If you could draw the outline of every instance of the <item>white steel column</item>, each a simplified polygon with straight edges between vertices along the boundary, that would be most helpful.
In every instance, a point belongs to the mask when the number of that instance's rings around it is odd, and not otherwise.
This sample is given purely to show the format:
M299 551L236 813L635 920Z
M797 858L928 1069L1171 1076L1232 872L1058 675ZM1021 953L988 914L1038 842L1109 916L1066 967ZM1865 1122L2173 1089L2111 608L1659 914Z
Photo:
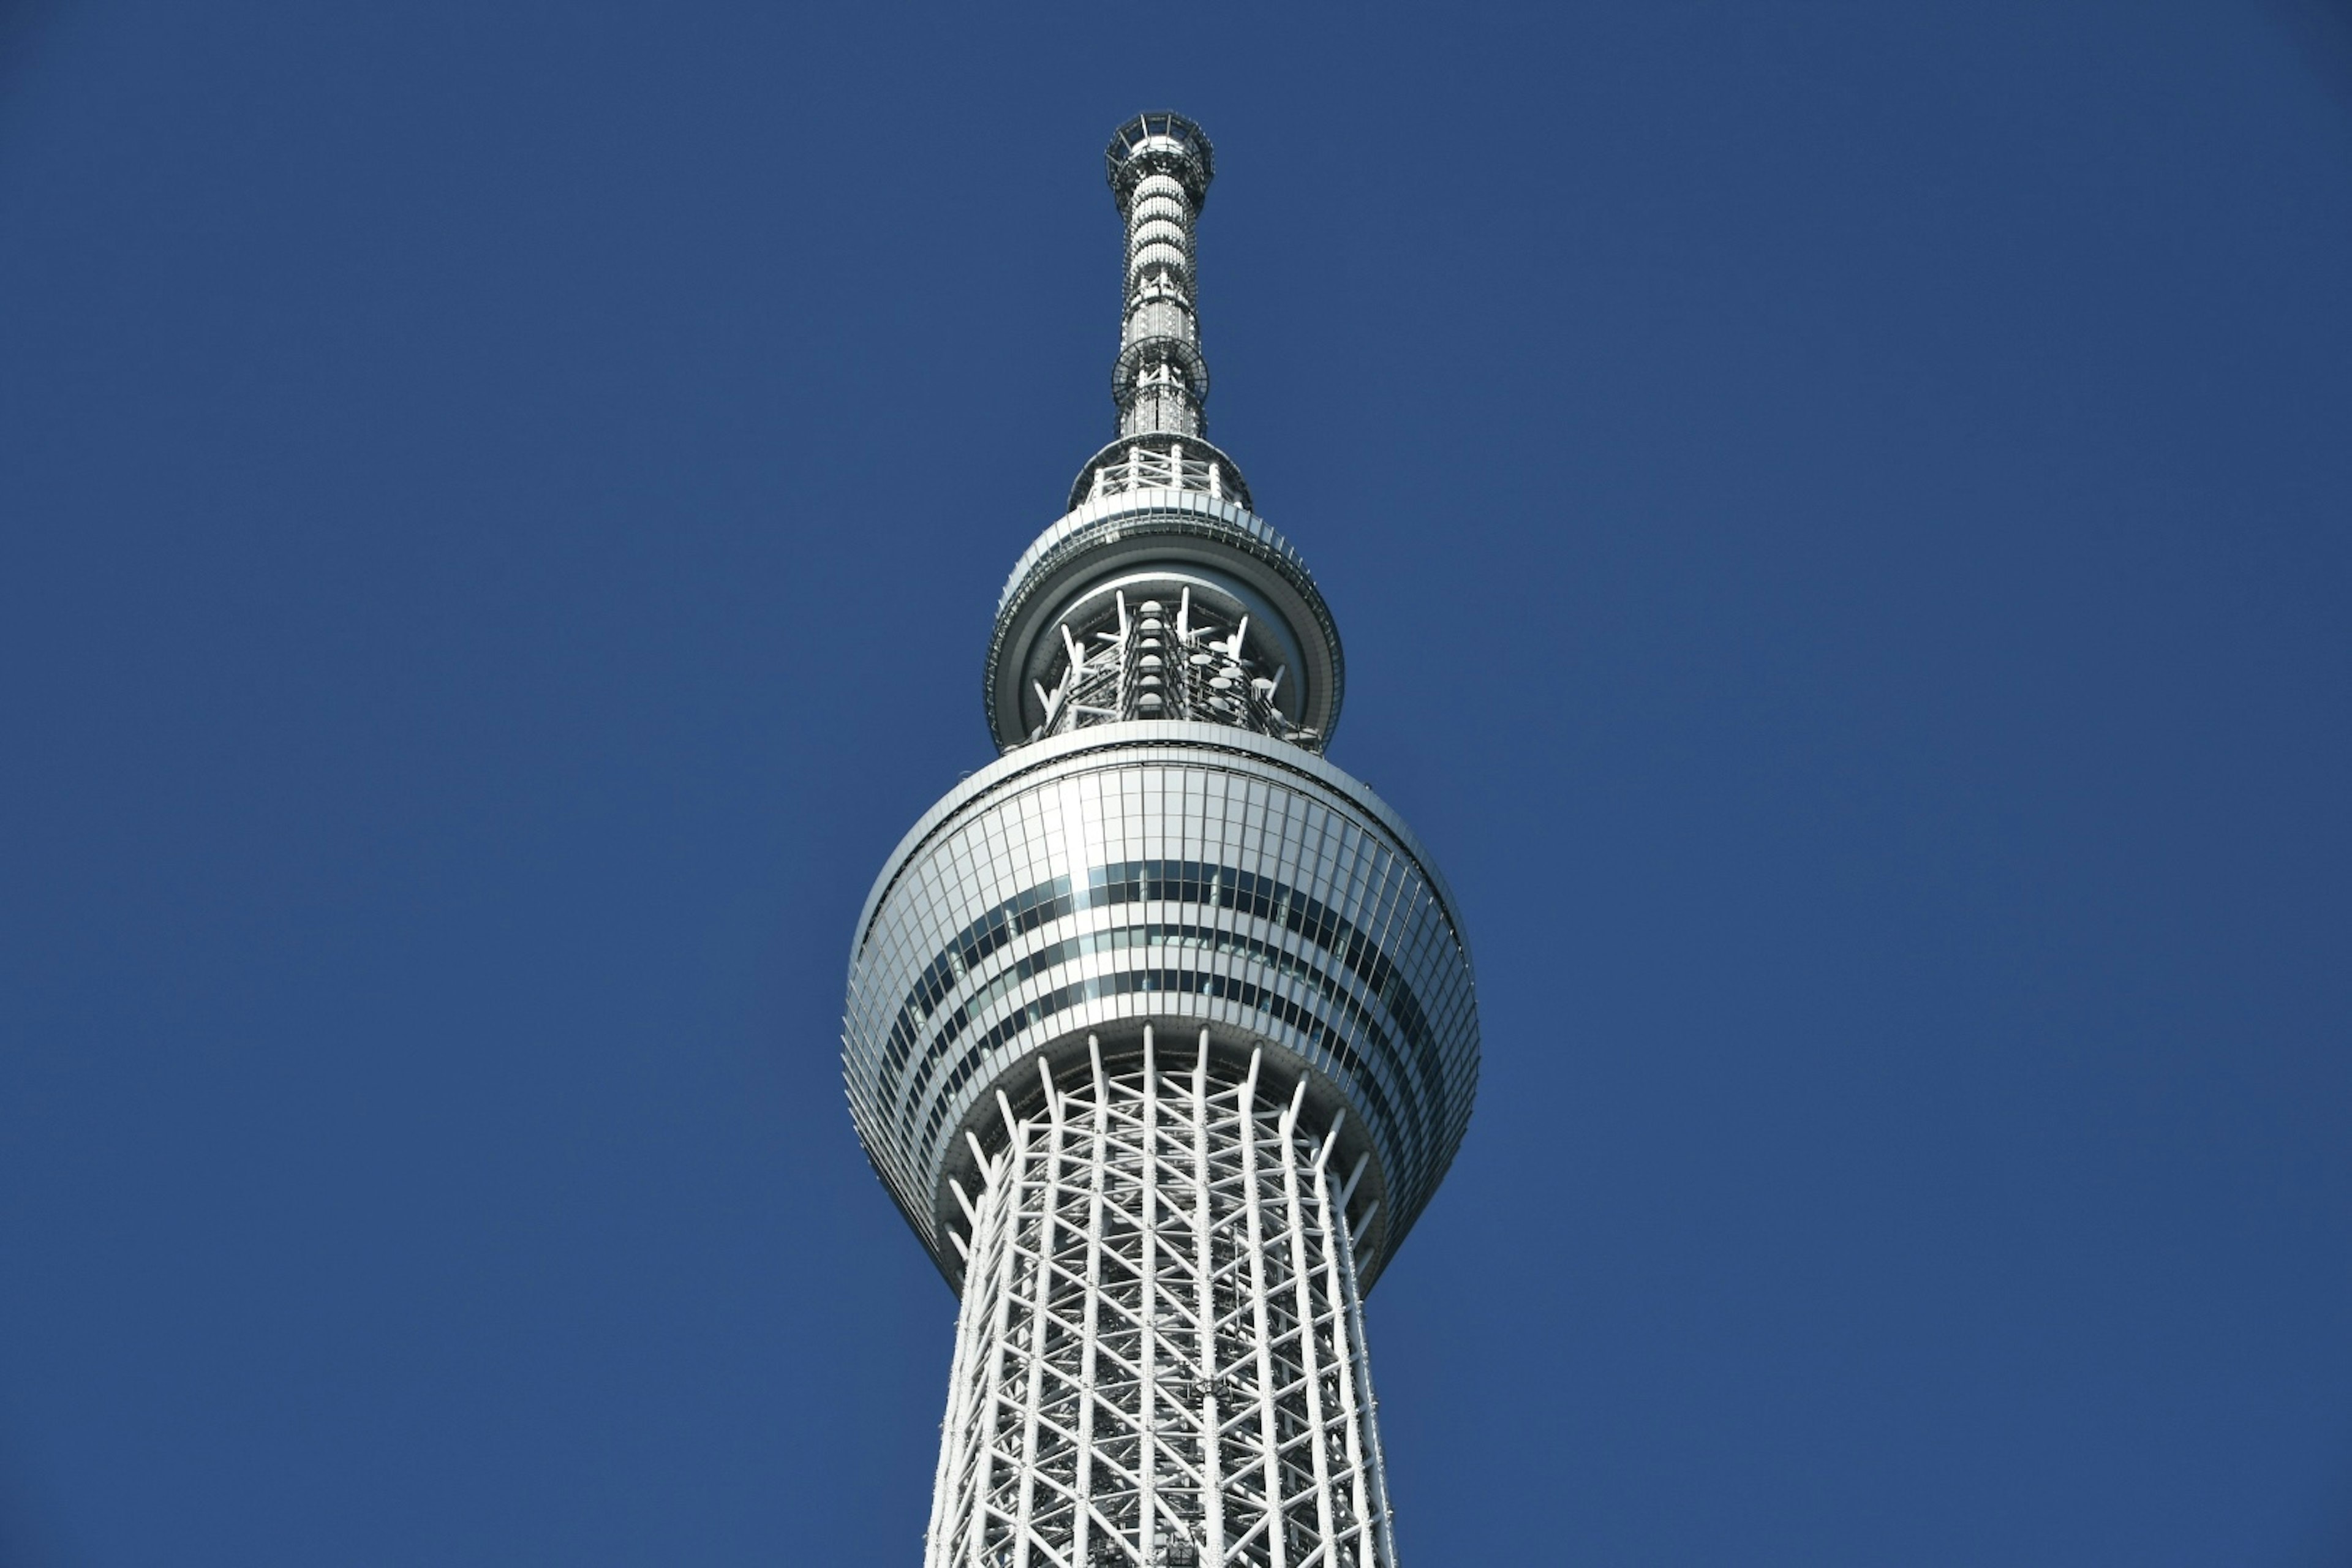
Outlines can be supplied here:
M1138 1546L1147 1563L1155 1555L1160 1532L1157 1502L1159 1412L1158 1326L1163 1309L1164 1284L1158 1254L1160 1159L1156 1145L1159 1130L1160 1077L1155 1060L1153 1030L1148 1025L1143 1031L1142 1105L1140 1131L1137 1142L1140 1169L1139 1228L1140 1255L1139 1276L1139 1373L1138 1380Z
M1263 1468L1261 1529L1265 1533L1265 1560L1274 1568L1287 1568L1287 1532L1283 1527L1283 1498L1279 1442L1265 1260L1266 1237L1259 1163L1259 1127L1255 1094L1262 1061L1261 1053L1254 1052L1243 1091L1238 1125L1242 1153L1250 1300L1248 1305L1255 1362L1257 1422Z
M1215 1231L1212 1205L1210 1083L1211 1041L1208 1029L1201 1030L1192 1083L1194 1212L1195 1331L1194 1374L1198 1380L1200 1483L1202 1510L1201 1545L1209 1563L1221 1563L1224 1557L1224 1531L1222 1492L1222 1405L1218 1394Z
M1106 1219L1106 1187L1109 1144L1108 1120L1098 1112L1089 1117L1088 1224L1086 1249L1086 1279L1080 1331L1080 1409L1076 1491L1076 1517L1072 1562L1093 1562L1098 1554L1091 1551L1092 1526L1100 1518L1094 1500L1093 1476L1099 1363L1097 1351L1103 1289L1103 1263ZM1107 1104L1109 1091L1097 1039L1088 1038L1093 1108Z

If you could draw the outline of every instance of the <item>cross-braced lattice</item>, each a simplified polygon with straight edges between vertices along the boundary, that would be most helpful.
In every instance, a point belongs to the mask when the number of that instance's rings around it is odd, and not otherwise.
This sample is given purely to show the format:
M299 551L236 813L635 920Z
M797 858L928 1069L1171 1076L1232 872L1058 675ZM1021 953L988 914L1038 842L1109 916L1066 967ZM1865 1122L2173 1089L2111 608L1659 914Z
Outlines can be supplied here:
M971 1226L955 1360L927 1552L927 1568L1395 1568L1347 1208L1356 1174L1329 1169L1339 1127L1315 1134L1299 1124L1305 1088L1274 1093L1255 1051L1244 1066L1217 1059L1207 1030L1176 1061L1160 1061L1148 1029L1141 1059L1107 1066L1096 1040L1082 1068L1057 1082L1040 1057L1043 1105L1021 1117L999 1090L1005 1141L996 1151L977 1147L984 1188L976 1198L956 1188Z
M1131 614L1127 594L1120 589L1077 628L1066 620L1057 627L1065 652L1059 679L1050 691L1039 681L1035 689L1045 718L1032 739L1108 722L1137 719L1168 719L1226 724L1311 745L1317 731L1295 725L1276 703L1289 668L1278 664L1270 676L1261 673L1264 658L1249 645L1250 616L1244 612L1234 624L1197 607L1187 586L1179 591L1173 616L1159 599L1146 599Z

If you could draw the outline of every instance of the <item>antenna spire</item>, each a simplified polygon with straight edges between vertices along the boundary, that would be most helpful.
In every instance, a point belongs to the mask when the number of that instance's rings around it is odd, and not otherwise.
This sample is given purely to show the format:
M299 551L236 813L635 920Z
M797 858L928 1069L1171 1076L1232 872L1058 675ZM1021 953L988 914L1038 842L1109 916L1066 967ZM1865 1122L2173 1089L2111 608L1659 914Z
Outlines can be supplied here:
M1213 147L1199 125L1182 115L1164 111L1141 114L1115 132L1105 153L1108 180L1128 227L1125 301L1121 349L1112 377L1120 437L1160 435L1195 438L1204 436L1208 372L1201 352L1196 308L1194 223L1213 175Z

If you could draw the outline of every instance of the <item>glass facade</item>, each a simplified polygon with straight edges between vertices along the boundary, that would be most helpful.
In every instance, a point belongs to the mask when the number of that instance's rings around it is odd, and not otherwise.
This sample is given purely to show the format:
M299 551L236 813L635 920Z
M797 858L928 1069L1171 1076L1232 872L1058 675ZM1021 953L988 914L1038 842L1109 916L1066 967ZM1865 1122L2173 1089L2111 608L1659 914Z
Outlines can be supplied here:
M868 1154L950 1279L961 1270L947 1233L955 1201L947 1187L973 1142L992 1149L1005 1134L995 1091L1021 1100L1039 1079L1034 1058L1056 1058L1150 1022L1265 1048L1350 1122L1370 1165L1350 1223L1367 1223L1363 1273L1371 1279L1426 1203L1464 1136L1476 1081L1478 1046L1472 966L1449 894L1408 831L1366 786L1304 750L1222 726L1142 721L1100 726L1023 747L967 781L926 816L890 859L860 920L850 973L844 1052L851 1106Z

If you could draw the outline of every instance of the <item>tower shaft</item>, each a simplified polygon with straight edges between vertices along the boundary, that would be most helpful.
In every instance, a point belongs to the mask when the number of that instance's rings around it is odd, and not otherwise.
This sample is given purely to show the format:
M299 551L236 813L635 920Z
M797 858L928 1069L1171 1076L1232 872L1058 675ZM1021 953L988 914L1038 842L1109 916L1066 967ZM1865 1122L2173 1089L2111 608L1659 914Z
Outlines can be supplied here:
M1020 556L1000 598L982 679L988 725L1001 753L934 804L889 856L859 916L849 970L842 1057L852 1117L877 1173L961 1303L927 1548L930 1568L1396 1568L1360 1303L1432 1198L1467 1130L1479 1069L1475 976L1455 905L1426 849L1374 792L1324 758L1346 688L1339 631L1301 555L1260 516L1233 460L1205 438L1193 231L1214 170L1209 138L1181 114L1148 113L1120 126L1106 151L1107 174L1127 230L1115 437L1080 469L1065 511Z
M982 1164L926 1568L1104 1568L1108 1565L1395 1568L1351 1239L1344 1222L1350 1173L1334 1168L1335 1137L1303 1126L1304 1081L1286 1094L1270 1079L1262 1053L1218 1053L1207 1030L1166 1056L1147 1030L1139 1057L1108 1063L1099 1039L1058 1080L1041 1064L1043 1100L1024 1117L1002 1105L1005 1142Z

